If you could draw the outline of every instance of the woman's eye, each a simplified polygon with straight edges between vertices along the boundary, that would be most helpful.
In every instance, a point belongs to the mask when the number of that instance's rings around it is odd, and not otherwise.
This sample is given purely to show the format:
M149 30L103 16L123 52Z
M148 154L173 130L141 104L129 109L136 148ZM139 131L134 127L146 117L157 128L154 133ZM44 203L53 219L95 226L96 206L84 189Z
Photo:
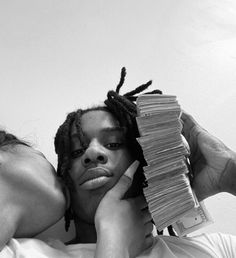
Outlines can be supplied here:
M107 148L115 150L120 148L122 145L122 143L114 142L115 143L110 143L106 144L106 146Z
M78 149L71 152L71 158L74 159L79 157L83 155L84 151L84 149Z

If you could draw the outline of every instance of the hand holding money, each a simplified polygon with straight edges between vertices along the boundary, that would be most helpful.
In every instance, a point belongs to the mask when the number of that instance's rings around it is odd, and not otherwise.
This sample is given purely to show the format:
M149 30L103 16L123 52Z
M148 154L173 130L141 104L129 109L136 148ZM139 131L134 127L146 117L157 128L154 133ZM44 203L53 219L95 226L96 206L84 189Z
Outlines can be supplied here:
M183 133L189 144L191 152L190 156L190 160L194 176L193 181L193 187L197 196L199 201L203 200L208 197L212 195L216 194L220 192L228 192L236 195L236 181L232 180L236 175L236 154L226 146L218 139L210 134L197 123L190 115L183 111L181 118L183 122Z

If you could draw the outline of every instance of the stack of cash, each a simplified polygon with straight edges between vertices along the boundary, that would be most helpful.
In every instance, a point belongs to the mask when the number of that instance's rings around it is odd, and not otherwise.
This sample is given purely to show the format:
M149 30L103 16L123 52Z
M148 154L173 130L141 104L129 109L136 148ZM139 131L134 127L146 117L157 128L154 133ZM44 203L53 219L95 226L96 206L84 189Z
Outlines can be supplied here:
M199 228L196 222L196 217L201 225L209 219L204 217L205 213L197 200L190 186L188 175L188 165L187 163L188 149L184 143L181 133L182 127L180 120L181 109L174 95L145 94L138 97L137 102L138 115L136 119L140 135L137 139L142 148L147 165L143 169L149 187L144 188L144 194L157 229L160 231L172 224L179 235L183 235ZM189 228L185 229L183 226L185 217L187 217ZM201 217L201 223L199 220Z

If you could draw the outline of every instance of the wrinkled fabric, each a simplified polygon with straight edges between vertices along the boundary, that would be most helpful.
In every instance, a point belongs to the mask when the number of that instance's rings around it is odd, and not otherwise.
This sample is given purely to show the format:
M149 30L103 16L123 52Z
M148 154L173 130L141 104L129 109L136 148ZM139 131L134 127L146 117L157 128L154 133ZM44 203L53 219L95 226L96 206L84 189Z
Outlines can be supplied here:
M212 234L203 234L199 236L181 238L169 236L156 236L153 246L137 257L142 258L172 258L176 257L197 258L206 258L210 257L219 258L217 257L225 258L236 257L236 236L229 235L225 234L216 233ZM31 239L24 238L20 239L11 239L7 245L3 249L0 253L0 258L67 258L93 258L96 246L95 244L75 244L66 246L59 240L50 239L52 240L46 242L36 239Z

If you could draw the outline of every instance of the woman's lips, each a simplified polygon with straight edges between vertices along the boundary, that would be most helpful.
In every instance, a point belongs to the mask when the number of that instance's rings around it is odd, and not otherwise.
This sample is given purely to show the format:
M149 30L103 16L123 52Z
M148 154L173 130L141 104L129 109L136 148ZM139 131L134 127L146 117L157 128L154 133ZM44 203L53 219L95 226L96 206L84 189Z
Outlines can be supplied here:
M109 177L105 176L99 176L99 177L91 179L86 181L80 185L80 188L86 190L93 190L101 187L106 184L109 180Z
M91 190L102 187L104 185L109 181L109 177L113 176L112 175L109 171L99 167L94 167L96 168L91 168L86 170L80 181L80 188L86 190Z

